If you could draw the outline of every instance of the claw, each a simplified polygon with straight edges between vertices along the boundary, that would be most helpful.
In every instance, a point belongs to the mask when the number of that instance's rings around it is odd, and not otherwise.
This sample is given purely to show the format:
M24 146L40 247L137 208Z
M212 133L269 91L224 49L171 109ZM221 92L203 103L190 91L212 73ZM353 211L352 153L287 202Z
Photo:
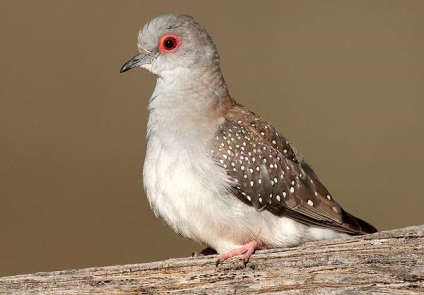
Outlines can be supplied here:
M250 258L256 250L265 249L267 249L267 247L263 245L259 244L261 243L257 241L252 241L239 248L223 254L219 255L219 256L215 263L218 268L219 264L228 259L236 256L243 255L243 256L242 260L245 266L248 262Z
M218 267L221 262L220 258L218 258L215 262L215 267Z

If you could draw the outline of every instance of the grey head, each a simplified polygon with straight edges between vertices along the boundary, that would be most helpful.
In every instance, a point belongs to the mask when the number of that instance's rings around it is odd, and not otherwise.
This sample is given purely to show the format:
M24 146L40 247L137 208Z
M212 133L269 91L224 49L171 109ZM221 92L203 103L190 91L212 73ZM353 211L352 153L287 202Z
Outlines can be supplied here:
M145 68L159 77L163 78L169 74L175 74L175 71L189 69L192 71L200 67L208 67L214 65L219 65L219 59L215 45L205 28L196 22L193 17L187 15L167 14L155 18L149 21L138 33L138 44L139 53L121 67L121 73L129 70L135 67Z

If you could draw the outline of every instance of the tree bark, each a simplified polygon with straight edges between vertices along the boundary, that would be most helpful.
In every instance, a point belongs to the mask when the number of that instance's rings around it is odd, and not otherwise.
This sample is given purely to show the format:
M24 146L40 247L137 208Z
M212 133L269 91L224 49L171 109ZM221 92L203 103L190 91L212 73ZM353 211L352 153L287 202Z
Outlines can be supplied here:
M285 294L356 294L360 293L424 294L424 225L382 232L375 234L328 241L309 242L297 247L257 251L246 266L238 259L226 261L216 269L215 264L216 255L197 258L180 258L148 263L38 273L0 278L0 294L153 294L162 293L185 294L189 293L204 294L227 294L231 293L242 294L272 293Z

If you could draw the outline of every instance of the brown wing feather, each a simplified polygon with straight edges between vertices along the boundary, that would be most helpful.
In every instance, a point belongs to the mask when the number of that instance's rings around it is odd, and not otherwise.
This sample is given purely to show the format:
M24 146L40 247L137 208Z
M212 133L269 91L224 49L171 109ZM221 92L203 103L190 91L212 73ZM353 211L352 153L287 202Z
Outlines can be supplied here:
M288 216L303 223L332 228L354 234L372 232L377 231L372 226L361 220L354 217L343 210L318 179L312 169L304 161L294 148L275 128L255 114L244 107L237 105L227 113L225 121L218 132L213 145L214 155L218 162L222 165L230 179L234 180L234 193L241 200L259 210L267 210L278 216Z

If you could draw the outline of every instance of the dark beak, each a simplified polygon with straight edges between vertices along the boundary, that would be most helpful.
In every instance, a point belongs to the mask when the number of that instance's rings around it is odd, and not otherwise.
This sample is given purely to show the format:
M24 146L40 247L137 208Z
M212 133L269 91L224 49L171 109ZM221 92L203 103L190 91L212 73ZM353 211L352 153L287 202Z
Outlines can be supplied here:
M138 67L149 62L150 56L146 54L141 53L135 56L124 64L121 69L120 72L121 73L125 72L135 67Z

